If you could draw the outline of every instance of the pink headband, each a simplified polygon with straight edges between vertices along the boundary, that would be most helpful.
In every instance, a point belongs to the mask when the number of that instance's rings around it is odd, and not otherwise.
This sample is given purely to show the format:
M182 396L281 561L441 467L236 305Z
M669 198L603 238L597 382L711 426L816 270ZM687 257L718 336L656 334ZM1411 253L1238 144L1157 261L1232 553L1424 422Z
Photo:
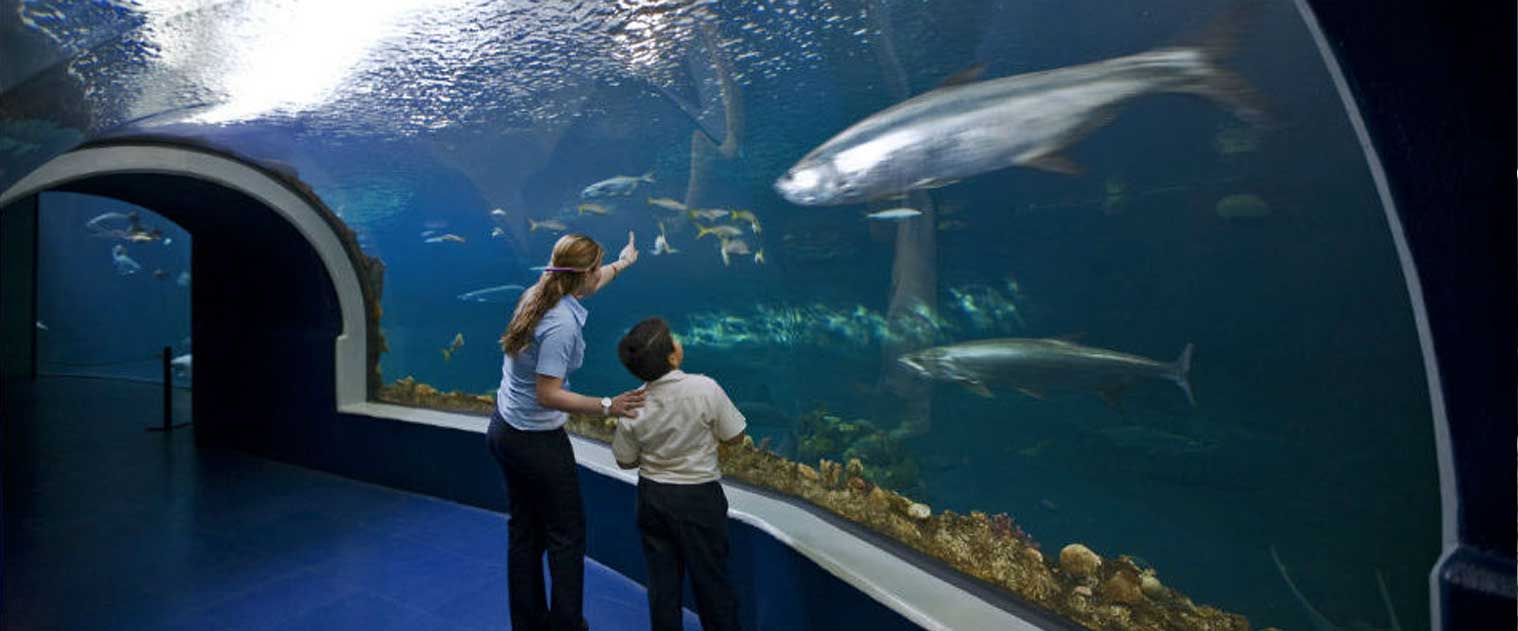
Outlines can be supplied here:
M543 271L550 272L584 273L594 271L594 268L581 269L572 267L552 266L547 266L542 268Z

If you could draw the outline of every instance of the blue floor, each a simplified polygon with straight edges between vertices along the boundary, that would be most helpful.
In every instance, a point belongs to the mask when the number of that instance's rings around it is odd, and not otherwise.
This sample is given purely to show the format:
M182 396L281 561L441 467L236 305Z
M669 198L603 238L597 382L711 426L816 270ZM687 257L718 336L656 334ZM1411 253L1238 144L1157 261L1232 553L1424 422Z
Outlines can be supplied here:
M4 568L0 618L5 630L343 630L508 629L504 515L370 485L230 452L194 448L190 429L167 436L142 430L159 419L158 386L117 381L53 378L20 389L7 387L4 420ZM585 613L595 631L647 629L646 599L640 585L594 562L587 563ZM686 611L686 629L700 628L693 615Z

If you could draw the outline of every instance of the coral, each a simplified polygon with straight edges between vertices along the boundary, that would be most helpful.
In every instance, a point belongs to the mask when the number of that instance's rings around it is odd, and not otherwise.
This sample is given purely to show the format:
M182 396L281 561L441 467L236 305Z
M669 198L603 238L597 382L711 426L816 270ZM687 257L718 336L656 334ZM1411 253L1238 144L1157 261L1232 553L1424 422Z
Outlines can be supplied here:
M747 441L719 447L723 474L732 479L798 498L886 536L974 578L1088 628L1117 631L1248 631L1249 625L1245 617L1193 603L1189 598L1160 583L1153 570L1124 555L1106 561L1081 543L1064 547L1055 568L1011 516L974 511L966 516L947 510L935 514L928 506L878 482L882 466L858 455L838 460L836 452L812 459L817 468L781 456ZM484 414L493 411L492 396L440 391L408 377L382 387L379 399L396 403ZM838 439L851 434L855 439L870 438L866 446L874 449L879 431L866 421L845 422L820 410L806 416L812 430ZM600 416L571 415L567 430L592 439L609 442L613 428Z
M847 475L862 478L868 483L900 491L916 488L922 483L918 464L899 439L889 432L881 430L867 419L846 420L830 413L823 407L818 407L801 417L798 424L799 446L797 457L802 463L823 460L849 462L847 470L835 477L820 465L818 470L832 487L844 484Z
M1139 576L1130 572L1120 571L1112 574L1101 586L1102 595L1109 600L1126 605L1136 605L1143 601L1144 595L1141 591Z
M1059 562L1061 570L1074 577L1083 578L1094 576L1101 567L1102 563L1101 558L1086 546L1078 543L1074 543L1066 546L1060 551Z
M494 393L471 394L458 391L442 392L427 384L418 382L412 377L408 376L380 388L376 394L376 400L394 404L476 414L491 414L494 410Z
M846 468L848 475L854 477L862 476L864 469L864 467L861 460L857 458L850 458L847 463Z

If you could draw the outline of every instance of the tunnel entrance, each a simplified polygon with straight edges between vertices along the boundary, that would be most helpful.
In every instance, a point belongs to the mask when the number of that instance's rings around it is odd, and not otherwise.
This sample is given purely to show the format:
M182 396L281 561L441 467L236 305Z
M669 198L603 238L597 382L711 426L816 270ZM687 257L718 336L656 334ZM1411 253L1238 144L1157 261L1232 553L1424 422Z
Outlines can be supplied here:
M163 382L163 348L174 362L169 381L178 388L189 388L193 377L192 340L190 329L191 238L183 228L145 208L106 198L53 191L38 196L36 295L36 370L39 376L69 376Z
M7 353L6 378L35 375L39 357L36 292L39 246L37 229L54 193L75 193L131 204L151 211L178 225L191 236L187 265L195 271L185 290L193 317L188 336L193 341L194 415L198 422L197 443L233 444L242 449L260 450L269 439L260 428L272 419L298 424L301 416L363 402L367 395L366 357L370 329L363 304L370 289L353 260L365 261L320 203L288 178L234 159L197 149L156 144L91 146L60 156L26 177L0 198L5 246L0 252L6 296L31 297L6 307L5 340L23 342ZM134 272L152 275L157 267ZM177 273L164 281L177 284ZM30 328L23 334L17 321Z

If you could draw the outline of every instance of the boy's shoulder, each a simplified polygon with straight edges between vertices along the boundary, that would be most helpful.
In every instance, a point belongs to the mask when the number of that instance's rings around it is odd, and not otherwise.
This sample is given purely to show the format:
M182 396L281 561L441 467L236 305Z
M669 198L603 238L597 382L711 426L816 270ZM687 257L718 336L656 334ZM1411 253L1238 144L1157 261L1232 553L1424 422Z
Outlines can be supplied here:
M715 379L704 374L694 373L686 373L684 381L688 392L695 391L704 394L724 391Z

